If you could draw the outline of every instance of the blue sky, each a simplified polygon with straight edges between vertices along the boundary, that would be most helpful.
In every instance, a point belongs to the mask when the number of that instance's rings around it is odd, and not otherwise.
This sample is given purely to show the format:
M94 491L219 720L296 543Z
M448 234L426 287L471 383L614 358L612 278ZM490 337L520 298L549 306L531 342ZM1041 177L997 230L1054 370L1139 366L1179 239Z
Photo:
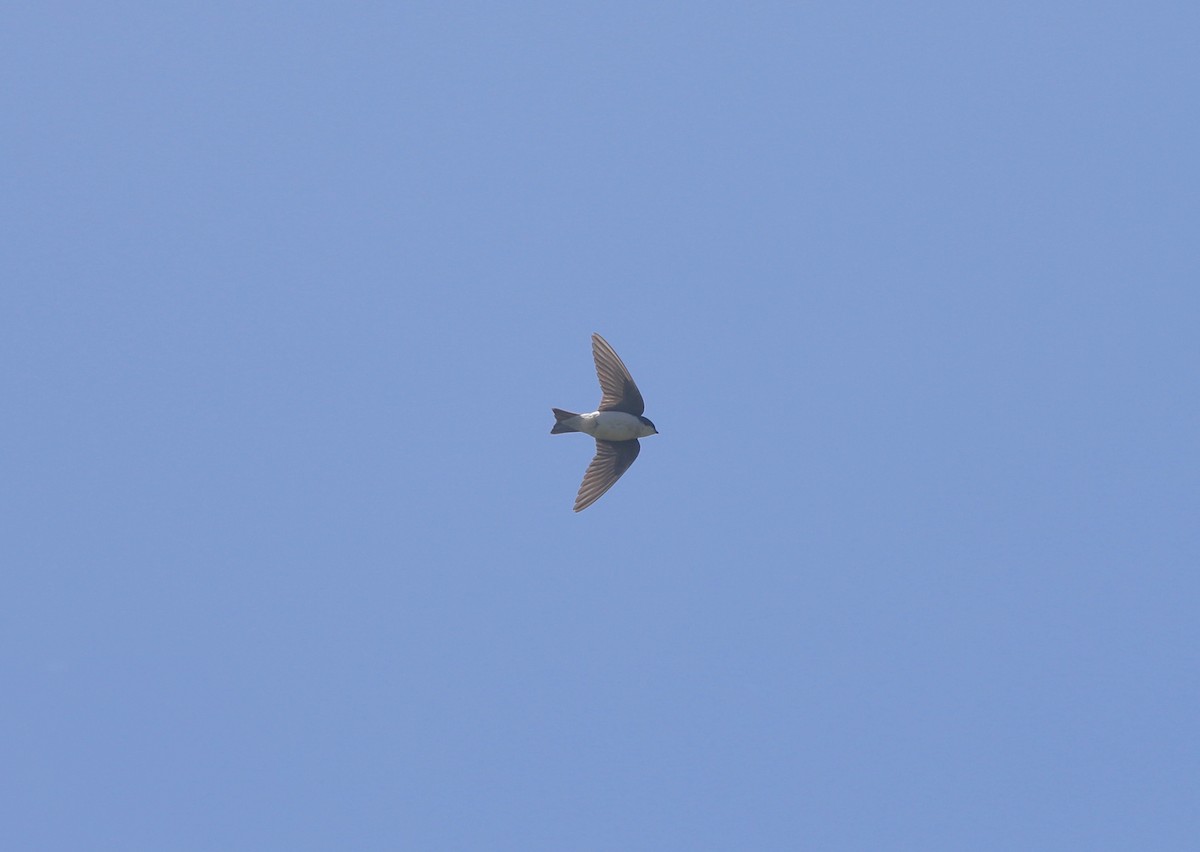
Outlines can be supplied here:
M0 15L4 190L0 304L3 475L0 802L8 848L161 850L1194 849L1200 830L1199 452L1200 184L1196 5L1183 3L66 4L14 4ZM598 330L632 369L660 431L614 490L578 516L570 508L593 445L583 435L550 436L551 406L588 411L599 399L588 343Z

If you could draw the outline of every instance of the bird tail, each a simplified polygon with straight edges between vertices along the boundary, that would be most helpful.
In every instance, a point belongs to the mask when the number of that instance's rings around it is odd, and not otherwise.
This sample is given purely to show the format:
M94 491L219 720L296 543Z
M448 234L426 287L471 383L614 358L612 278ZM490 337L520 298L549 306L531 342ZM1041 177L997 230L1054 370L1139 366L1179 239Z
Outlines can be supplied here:
M565 425L565 421L578 417L578 414L555 408L551 408L557 421L551 429L551 434L556 434L581 431L573 427Z

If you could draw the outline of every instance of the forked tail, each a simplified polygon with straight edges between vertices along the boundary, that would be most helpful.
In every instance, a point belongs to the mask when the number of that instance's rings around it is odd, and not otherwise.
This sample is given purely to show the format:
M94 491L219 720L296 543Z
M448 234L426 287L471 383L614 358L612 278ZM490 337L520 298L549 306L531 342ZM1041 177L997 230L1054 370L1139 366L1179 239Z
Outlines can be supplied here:
M556 434L581 431L576 428L564 424L564 422L580 416L577 414L556 408L552 408L556 421L551 431L551 434Z

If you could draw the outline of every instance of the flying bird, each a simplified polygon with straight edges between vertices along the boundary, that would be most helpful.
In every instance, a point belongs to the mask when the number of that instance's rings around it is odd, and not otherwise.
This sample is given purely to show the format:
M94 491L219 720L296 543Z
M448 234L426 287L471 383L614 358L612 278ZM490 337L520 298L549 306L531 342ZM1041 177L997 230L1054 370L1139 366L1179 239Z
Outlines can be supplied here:
M556 421L550 433L584 432L596 439L596 454L586 471L574 504L574 511L579 512L593 504L628 470L640 452L638 438L658 434L654 424L642 415L644 410L643 398L627 368L605 339L595 332L592 336L592 347L597 372L602 391L602 398L596 412L578 414L552 407Z

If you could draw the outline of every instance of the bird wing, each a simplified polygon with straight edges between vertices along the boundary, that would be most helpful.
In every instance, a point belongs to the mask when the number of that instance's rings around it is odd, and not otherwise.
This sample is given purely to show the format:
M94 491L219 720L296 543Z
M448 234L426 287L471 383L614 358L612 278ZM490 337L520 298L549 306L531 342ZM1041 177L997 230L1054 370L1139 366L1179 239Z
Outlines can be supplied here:
M587 468L574 505L574 511L579 512L591 505L603 495L623 474L632 464L640 452L640 443L635 439L616 442L597 440L596 454Z
M604 411L621 411L637 416L642 415L645 407L642 396L628 370L612 348L599 334L592 334L592 346L597 373L602 390L602 399L597 410Z

